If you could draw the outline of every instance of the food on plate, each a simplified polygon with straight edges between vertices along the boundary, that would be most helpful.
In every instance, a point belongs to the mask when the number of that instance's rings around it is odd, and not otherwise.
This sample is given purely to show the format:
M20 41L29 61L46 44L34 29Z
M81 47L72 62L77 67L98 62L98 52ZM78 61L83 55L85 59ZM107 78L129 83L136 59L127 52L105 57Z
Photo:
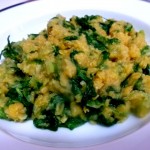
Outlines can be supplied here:
M87 122L99 124L106 126L110 126L124 121L131 114L140 117L146 116L150 110L150 46L147 44L143 30L137 31L134 29L133 25L125 21L119 21L112 19L105 19L101 16L95 15L80 17L74 16L68 20L64 17L59 15L48 21L47 28L36 34L30 34L27 38L17 42L11 42L11 37L8 35L8 43L5 48L1 51L1 57L6 58L0 65L0 118L18 122L22 122L33 119L33 124L38 128L47 129L55 131L60 127L64 127L73 129Z

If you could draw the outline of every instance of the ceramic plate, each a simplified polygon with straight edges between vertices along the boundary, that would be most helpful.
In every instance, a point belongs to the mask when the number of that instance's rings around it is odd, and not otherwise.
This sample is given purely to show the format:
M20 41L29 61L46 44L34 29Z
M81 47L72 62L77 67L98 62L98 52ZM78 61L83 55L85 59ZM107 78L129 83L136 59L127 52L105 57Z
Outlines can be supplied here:
M0 50L7 44L7 38L9 34L12 41L17 41L27 37L28 34L33 33L37 33L46 27L47 23L50 19L58 14L65 16L68 20L72 15L82 16L87 15L100 15L106 18L113 18L119 20L124 20L128 22L132 23L136 30L144 29L146 36L147 42L150 43L150 19L149 15L150 9L150 5L144 2L135 0L129 1L131 0L77 0L73 1L67 0L43 0L39 1L36 1L15 7L6 11L0 12L0 21L1 19L0 28ZM111 127L105 127L98 125L93 125L86 123L86 124L71 131L68 129L61 128L56 132L45 130L38 129L34 127L32 121L28 121L23 123L16 123L4 120L0 120L0 129L9 134L21 140L36 144L45 146L58 147L82 147L87 146L98 145L112 141L120 138L134 132L142 127L150 121L150 115L142 119L135 118L134 116L129 116L129 118L123 123L118 124Z

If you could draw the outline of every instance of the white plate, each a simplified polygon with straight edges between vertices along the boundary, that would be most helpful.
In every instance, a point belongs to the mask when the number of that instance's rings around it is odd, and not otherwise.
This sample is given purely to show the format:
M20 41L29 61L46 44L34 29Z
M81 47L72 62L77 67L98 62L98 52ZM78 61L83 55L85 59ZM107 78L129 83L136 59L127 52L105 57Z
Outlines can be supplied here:
M133 24L136 30L144 29L146 34L147 42L150 43L150 19L149 15L150 11L150 5L144 2L135 0L129 1L131 0L77 0L73 1L69 0L53 0L55 1L47 0L43 0L41 1L37 1L27 4L22 5L8 10L1 13L0 16L1 23L0 24L0 50L6 45L8 35L10 35L10 40L13 41L21 40L22 38L26 38L28 34L33 33L37 33L41 30L46 27L48 20L58 14L65 16L68 18L74 15L82 16L85 15L101 15L106 18L114 18L118 20L125 20ZM24 123L17 123L1 120L0 121L0 129L13 136L24 141L32 143L46 146L57 147L81 147L85 146L98 145L109 142L129 134L139 129L149 122L150 116L143 119L138 119L132 116L130 116L124 123L113 126L108 128L97 125L86 124L82 126L71 131L68 129L61 128L56 132L45 130L38 129L33 126L32 121L28 121Z

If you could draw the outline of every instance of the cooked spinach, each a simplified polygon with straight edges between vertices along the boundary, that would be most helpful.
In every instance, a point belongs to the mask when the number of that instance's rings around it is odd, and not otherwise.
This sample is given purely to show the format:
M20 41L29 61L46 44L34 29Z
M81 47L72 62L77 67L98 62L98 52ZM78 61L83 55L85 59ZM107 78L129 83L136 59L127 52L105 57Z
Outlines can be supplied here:
M127 86L128 84L128 79L130 78L131 74L127 75L121 83L120 86L123 88Z
M113 44L117 44L120 43L119 39L115 38L107 38L99 34L95 35L98 37L96 38L97 40L105 45L106 45L106 47Z
M16 76L24 78L26 75L22 70L15 65L15 66L10 67L14 70L14 73Z
M38 59L34 59L31 61L37 64L43 64L45 62L41 59L40 59L36 58Z
M9 91L6 93L6 97L10 98L9 99L7 103L7 105L11 104L17 101L21 102L26 108L27 110L27 115L30 117L32 113L33 105L31 98L31 92L34 90L39 90L39 88L43 85L40 82L36 81L35 80L35 84L31 88L30 81L31 81L30 78L25 78L23 79L18 80L20 81L16 81L16 82L13 86L9 87Z
M79 69L79 66L78 69L76 77L70 81L72 86L72 91L75 95L79 94L82 95L82 100L84 104L87 100L91 99L96 96L96 92L94 86L93 87L93 82L91 78L87 77L86 72L87 71L83 69ZM86 83L84 88L83 89L84 90L80 90L82 89L81 83L83 80Z
M103 104L100 100L96 99L97 100L89 100L87 101L86 106L93 108L98 109L102 106L103 106Z
M133 28L132 24L128 23L126 23L125 27L124 25L124 29L126 32L130 32Z
M4 108L0 108L0 118L3 119L8 119L5 112L4 113Z
M28 37L33 40L40 35L38 34L29 34Z
M65 123L60 126L68 128L71 130L73 130L73 129L78 127L84 124L86 121L82 119L79 117L75 117L73 118L69 118Z
M140 68L140 65L137 63L135 63L133 67L134 72L138 72Z
M150 46L148 45L147 45L141 49L141 55L146 55L150 56Z
M92 78L88 77L87 76L87 69L85 68L80 67L80 66L74 58L75 55L79 53L78 51L74 50L70 55L71 60L75 63L77 69L77 73L75 77L76 78L71 79L70 82L72 86L72 91L75 95L79 94L82 95L83 99L83 100L87 100L92 98L92 97L96 96L96 92L94 87L93 84ZM81 85L81 81L84 81L86 84L86 86L84 90L82 92L81 90L82 86Z
M88 32L84 32L85 36L86 34L86 39L88 44L94 46L94 48L96 48L102 51L103 51L107 50L106 43L105 45L104 41L100 40L100 38L97 38L100 36L96 33L95 33L91 32L93 33Z
M49 104L48 108L53 111L55 111L57 104L64 103L65 103L66 100L64 96L62 95L58 95L58 94L54 96L53 96L50 101Z
M59 126L59 122L55 115L49 110L44 110L41 115L45 116L43 117L45 118L37 118L33 119L33 123L37 128L48 129L53 131L57 131Z
M95 32L89 33L91 32L84 32L86 36L87 42L89 45L93 45L94 47L95 48L96 48L102 51L106 51L108 50L108 46L113 44L117 44L120 43L119 39L115 38L107 38L99 34L98 34Z
M79 51L75 50L73 50L70 54L70 58L73 63L77 65L77 61L74 59L74 56L79 53L81 53Z
M122 104L125 104L125 101L122 99L118 99L120 98L116 99L109 97L110 101L109 105L112 107L117 107Z
M77 40L78 38L78 36L68 36L63 38L65 39L63 40L70 41Z
M140 77L135 84L133 88L133 90L142 90L142 81L143 79L144 78Z
M59 54L59 50L61 49L57 46L53 46L53 48L54 56L60 55Z
M72 30L75 30L75 26L68 21L64 20L63 23L63 27L68 28Z
M100 27L102 27L102 29L106 31L107 34L109 34L109 31L113 23L117 21L112 20L108 20L110 19L106 20L105 22L100 22Z
M143 68L143 73L146 75L150 75L150 64L148 64L144 70Z
M7 40L8 44L7 45L1 53L0 56L2 55L6 58L8 58L12 59L17 62L21 62L22 60L22 55L23 51L21 46L17 43L13 42L10 42L10 36L8 36Z
M102 53L103 57L103 61L107 60L108 58L109 60L110 53L106 51L103 51Z
M90 16L86 15L83 17L76 17L76 21L81 28L80 31L89 30L95 31L96 30L91 24L90 26L90 21L97 18L97 16L93 15Z
M117 123L118 121L118 119L112 116L113 117L107 118L103 115L99 115L98 120L97 120L99 124L101 124L105 126L111 126Z
M77 94L82 95L81 88L82 87L79 81L75 79L73 79L69 82L71 82L72 88L71 88L74 95L79 95Z

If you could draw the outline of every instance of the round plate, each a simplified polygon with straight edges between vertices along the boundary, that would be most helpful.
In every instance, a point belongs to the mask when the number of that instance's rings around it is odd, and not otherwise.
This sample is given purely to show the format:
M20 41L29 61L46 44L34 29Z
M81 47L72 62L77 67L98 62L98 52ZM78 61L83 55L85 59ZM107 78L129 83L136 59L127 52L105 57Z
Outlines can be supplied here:
M27 4L21 5L17 7L4 11L0 14L0 18L1 22L0 26L2 30L0 32L0 50L7 44L7 38L10 34L10 41L17 41L27 37L28 34L33 33L37 33L46 27L47 23L50 19L58 14L62 15L69 19L73 15L79 16L90 15L100 15L106 18L113 18L119 20L124 20L128 22L132 23L136 30L144 29L146 36L147 42L150 43L150 19L148 15L150 10L150 5L141 1L131 0L104 0L77 0L73 1L67 0L58 0L52 1L45 0L41 1L37 1ZM28 121L23 123L18 123L2 120L0 120L0 129L13 136L24 141L40 145L55 147L79 147L88 146L106 143L118 139L135 131L139 129L149 122L150 116L148 116L142 119L139 119L133 116L129 116L129 117L125 122L115 125L111 127L105 127L98 125L92 125L88 123L82 126L77 128L72 131L68 129L61 128L56 132L45 130L38 129L34 127L32 121Z

